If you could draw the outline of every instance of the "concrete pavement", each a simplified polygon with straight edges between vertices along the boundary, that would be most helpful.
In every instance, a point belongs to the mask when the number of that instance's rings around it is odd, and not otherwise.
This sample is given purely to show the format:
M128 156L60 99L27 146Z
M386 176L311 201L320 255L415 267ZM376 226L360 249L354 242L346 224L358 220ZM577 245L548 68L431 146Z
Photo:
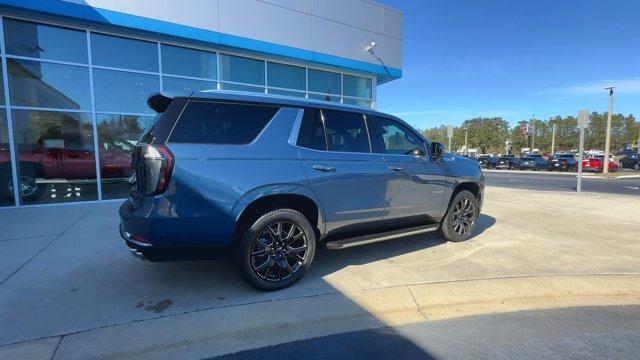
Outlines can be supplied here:
M0 325L0 345L0 358L20 357L49 358L55 352L55 358L199 358L331 334L468 315L508 311L574 306L640 304L640 218L640 202L636 197L488 188L477 236L465 243L444 243L434 235L416 237L339 251L319 251L310 272L296 286L274 293L258 293L245 285L227 262L148 263L138 261L129 255L117 234L117 203L9 210L0 212L0 255L2 260L0 294ZM29 224L19 223L18 219L30 219Z

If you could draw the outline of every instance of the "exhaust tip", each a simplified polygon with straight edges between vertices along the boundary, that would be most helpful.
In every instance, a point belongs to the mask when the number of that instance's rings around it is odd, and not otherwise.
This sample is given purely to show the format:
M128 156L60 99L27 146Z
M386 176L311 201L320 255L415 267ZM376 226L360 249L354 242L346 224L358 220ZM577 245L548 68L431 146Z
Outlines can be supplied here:
M146 258L142 252L138 250L133 248L129 248L130 251L133 256L143 261L144 261L148 260Z

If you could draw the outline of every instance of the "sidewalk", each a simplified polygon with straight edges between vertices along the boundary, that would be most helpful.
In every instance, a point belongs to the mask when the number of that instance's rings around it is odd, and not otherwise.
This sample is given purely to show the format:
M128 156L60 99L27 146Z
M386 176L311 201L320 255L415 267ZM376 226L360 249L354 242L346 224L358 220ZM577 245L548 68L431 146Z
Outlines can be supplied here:
M320 250L310 271L296 286L274 293L258 293L244 284L228 262L151 263L138 261L129 254L117 233L117 203L0 211L0 324L0 358L69 358L200 358L289 341L355 330L475 314L539 308L640 303L640 201L632 197L488 188L477 237L465 243L445 243L432 234L339 251Z

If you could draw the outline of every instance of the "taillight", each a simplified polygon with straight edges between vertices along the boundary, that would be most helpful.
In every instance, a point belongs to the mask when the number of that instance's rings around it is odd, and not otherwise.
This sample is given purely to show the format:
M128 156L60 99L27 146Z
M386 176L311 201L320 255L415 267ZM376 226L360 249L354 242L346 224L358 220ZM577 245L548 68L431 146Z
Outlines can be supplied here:
M165 192L169 183L172 173L174 165L174 156L165 145L154 144L145 147L144 155L146 184L146 189L145 194L149 196L157 195Z

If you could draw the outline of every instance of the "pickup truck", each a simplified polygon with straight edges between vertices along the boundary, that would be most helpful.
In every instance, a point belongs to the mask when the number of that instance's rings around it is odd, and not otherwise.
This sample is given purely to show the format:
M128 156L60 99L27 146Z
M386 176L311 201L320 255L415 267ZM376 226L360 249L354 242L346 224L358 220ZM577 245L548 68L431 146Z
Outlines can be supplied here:
M33 144L18 144L17 158L19 165L20 187L20 194L24 200L30 201L39 198L45 190L44 182L48 179L82 180L96 178L96 163L93 139L93 133L68 132L57 134L53 136L42 136ZM130 169L132 144L128 141L101 134L99 138L101 174L103 179L128 177L132 173ZM0 198L12 198L14 189L11 168L11 158L8 144L0 144Z

